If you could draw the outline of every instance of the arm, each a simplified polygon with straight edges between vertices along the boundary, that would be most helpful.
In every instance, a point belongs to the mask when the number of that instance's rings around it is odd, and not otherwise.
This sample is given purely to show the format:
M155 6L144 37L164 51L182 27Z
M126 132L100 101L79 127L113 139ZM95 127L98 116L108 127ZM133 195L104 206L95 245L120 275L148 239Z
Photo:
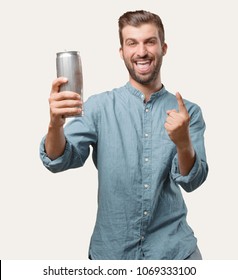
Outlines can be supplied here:
M53 126L49 125L48 132L45 141L45 150L48 156L52 161L62 155L65 149L66 143L66 139L65 139L63 127L58 127L54 128Z
M45 150L49 158L53 160L57 158L63 154L66 145L66 141L64 133L64 129L63 127L65 123L65 118L68 116L73 116L81 113L81 108L78 107L83 105L80 99L80 95L76 93L72 92L59 92L60 85L67 82L67 78L59 78L53 81L50 97L49 99L50 109L50 123L48 129L48 131L45 142Z
M191 143L191 141L190 140L186 146L186 143L184 148L180 148L177 146L178 161L179 169L181 175L184 176L188 175L194 164L196 158L195 153L195 152Z

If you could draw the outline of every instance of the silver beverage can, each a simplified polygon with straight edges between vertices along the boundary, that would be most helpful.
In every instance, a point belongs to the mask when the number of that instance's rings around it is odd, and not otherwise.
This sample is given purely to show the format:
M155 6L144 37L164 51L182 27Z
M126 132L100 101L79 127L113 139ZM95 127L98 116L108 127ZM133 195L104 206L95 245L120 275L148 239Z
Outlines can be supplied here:
M57 77L66 77L68 80L68 82L60 86L60 92L65 91L72 91L78 93L81 97L82 102L83 100L83 84L82 65L80 55L78 51L67 51L63 52L60 52L56 54L56 59ZM81 114L77 116L81 116L83 114Z

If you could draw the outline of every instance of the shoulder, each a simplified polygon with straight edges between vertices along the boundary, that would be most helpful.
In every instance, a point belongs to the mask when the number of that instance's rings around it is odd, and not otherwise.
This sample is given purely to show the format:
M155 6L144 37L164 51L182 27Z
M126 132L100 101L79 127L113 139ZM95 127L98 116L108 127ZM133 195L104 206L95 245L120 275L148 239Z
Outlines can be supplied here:
M201 110L200 106L196 103L188 99L181 94L185 105L189 113L197 112ZM171 103L172 106L173 104L176 109L178 108L178 104L177 99L175 94L170 92L167 89L166 92L166 102Z
M85 103L91 106L95 104L96 106L102 105L115 99L118 98L122 97L127 91L126 86L120 86L122 87L115 88L108 91L106 91L91 95L87 100Z

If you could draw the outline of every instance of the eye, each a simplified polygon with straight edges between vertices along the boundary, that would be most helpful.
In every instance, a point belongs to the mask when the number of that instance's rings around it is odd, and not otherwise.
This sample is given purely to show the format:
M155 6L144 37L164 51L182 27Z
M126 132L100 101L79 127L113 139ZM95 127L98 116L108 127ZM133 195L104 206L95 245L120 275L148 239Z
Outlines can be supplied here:
M152 46L156 44L156 40L152 39L148 41L147 40L147 45Z
M134 41L129 40L131 41L127 41L127 45L131 47L132 47L136 45L136 42Z

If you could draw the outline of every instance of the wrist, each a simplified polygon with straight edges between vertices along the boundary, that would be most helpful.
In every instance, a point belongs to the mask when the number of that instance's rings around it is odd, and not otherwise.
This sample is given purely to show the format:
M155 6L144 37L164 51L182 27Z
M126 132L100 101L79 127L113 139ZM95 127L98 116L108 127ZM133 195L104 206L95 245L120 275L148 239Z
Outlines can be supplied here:
M182 150L180 151L186 150L190 150L192 148L192 144L189 136L187 137L185 137L180 141L176 143L175 143L177 150Z
M195 157L195 152L192 144L189 138L187 141L184 141L176 145L177 153L180 154L185 154L190 155L191 158Z
M64 120L58 121L52 121L52 119L49 123L48 128L50 130L59 130L63 129L64 124L65 122Z

